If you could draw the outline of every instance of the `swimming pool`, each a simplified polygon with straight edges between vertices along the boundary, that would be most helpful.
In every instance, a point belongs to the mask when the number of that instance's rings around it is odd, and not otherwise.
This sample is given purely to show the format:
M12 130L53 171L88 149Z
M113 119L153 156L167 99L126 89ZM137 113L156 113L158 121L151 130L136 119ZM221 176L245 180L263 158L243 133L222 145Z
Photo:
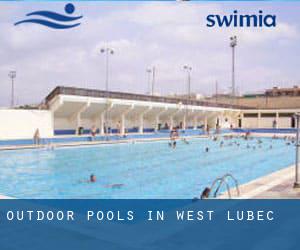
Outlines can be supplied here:
M196 196L217 177L221 176L226 173L231 173L237 178L240 184L247 182L293 164L294 160L294 145L289 145L282 139L261 138L262 142L260 149L256 139L248 140L240 139L224 140L224 146L220 148L220 140L216 141L202 138L189 140L189 145L179 140L175 149L169 147L167 141L92 146L49 149L6 151L0 151L0 193L9 196L20 198L192 198ZM93 172L97 178L97 183L87 183L86 181ZM110 184L125 184L120 188L111 188ZM209 147L209 153L205 152L205 147Z

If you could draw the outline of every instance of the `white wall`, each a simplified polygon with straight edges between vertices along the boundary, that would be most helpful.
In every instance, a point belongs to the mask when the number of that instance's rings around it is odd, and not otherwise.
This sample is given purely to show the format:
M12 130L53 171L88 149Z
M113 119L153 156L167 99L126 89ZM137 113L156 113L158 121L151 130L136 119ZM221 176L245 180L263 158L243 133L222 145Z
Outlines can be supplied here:
M279 117L278 124L278 128L290 128L291 126L291 117Z
M62 129L77 129L76 126L76 121L75 119L71 120L67 118L61 118L55 117L54 122L54 128L55 130Z
M258 119L254 117L248 117L242 119L242 127L245 128L258 128ZM260 122L260 128L273 128L273 122L275 119L275 117L261 117ZM278 128L291 128L291 118L289 117L279 117L278 120Z
M0 109L0 140L11 139L25 139L29 138L32 139L37 128L39 129L41 137L46 138L53 136L53 121L51 112L46 110L20 110L4 109Z
M275 117L261 117L260 122L260 128L273 128L273 123L275 119Z
M252 117L246 117L248 118L243 118L242 121L242 127L245 128L258 128L258 118Z

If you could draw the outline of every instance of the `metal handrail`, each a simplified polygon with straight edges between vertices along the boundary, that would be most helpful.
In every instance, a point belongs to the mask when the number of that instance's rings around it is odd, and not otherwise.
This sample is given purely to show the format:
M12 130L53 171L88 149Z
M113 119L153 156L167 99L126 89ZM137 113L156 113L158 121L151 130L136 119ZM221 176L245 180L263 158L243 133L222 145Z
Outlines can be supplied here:
M227 182L223 177L221 179L220 177L216 179L215 180L212 185L210 189L212 191L214 187L218 182L219 184L215 192L214 191L214 196L213 196L214 198L217 197L217 194L223 183L225 182L227 190L227 192L230 199L231 197L231 195L230 188Z
M229 177L234 181L237 194L237 196L240 196L240 193L238 181L234 176L233 178L233 175L229 173L227 173L222 177L224 178L228 178Z
M216 178L212 184L210 190L212 191L217 183L218 185L215 191L213 196L214 198L218 196L217 195L223 184L224 182L226 185L227 191L229 198L231 198L231 194L230 187L227 181L225 180L229 177L234 181L237 193L237 196L240 196L240 192L238 182L236 178L234 178L232 174L228 173L227 173L221 177Z

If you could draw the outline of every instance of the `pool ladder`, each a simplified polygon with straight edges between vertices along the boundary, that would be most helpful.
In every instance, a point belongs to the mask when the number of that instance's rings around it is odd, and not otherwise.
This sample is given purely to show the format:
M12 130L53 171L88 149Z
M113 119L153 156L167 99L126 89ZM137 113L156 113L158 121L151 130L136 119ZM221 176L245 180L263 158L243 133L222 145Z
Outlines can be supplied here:
M226 186L227 191L229 199L233 198L232 197L230 187L227 180L229 178L233 180L234 181L237 194L237 196L241 196L240 195L239 185L238 182L236 178L234 178L232 174L227 173L221 177L216 178L212 184L210 190L213 191L215 187L217 187L214 192L213 195L214 198L216 198L223 184L227 185Z

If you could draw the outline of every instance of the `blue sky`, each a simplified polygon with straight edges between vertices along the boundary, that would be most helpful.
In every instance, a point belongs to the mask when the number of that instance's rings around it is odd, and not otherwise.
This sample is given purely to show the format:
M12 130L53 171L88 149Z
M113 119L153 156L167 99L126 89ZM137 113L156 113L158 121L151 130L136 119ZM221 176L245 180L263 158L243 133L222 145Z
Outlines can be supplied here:
M59 85L104 89L105 83L104 56L98 52L106 43L115 49L116 54L111 57L110 78L110 90L144 93L148 90L146 68L155 65L157 69L156 92L163 94L186 92L185 74L182 68L186 63L192 66L192 91L206 95L214 93L214 82L218 80L221 92L229 92L231 77L231 52L229 46L229 36L238 35L236 81L239 91L243 93L257 91L276 85L283 86L292 86L300 83L299 59L300 45L300 2L252 2L236 3L220 2L188 3L168 2L164 3L126 2L85 2L76 3L76 11L74 15L83 15L82 24L77 28L61 31L30 24L16 26L12 24L24 18L26 14L32 11L45 9L63 13L65 2L46 3L26 2L28 3L0 2L0 82L1 86L0 105L7 106L10 102L10 83L8 77L8 70L17 69L16 89L17 103L39 103L50 90ZM206 18L207 14L231 14L235 9L242 13L258 13L258 10L277 15L277 27L272 29L264 28L206 28Z

